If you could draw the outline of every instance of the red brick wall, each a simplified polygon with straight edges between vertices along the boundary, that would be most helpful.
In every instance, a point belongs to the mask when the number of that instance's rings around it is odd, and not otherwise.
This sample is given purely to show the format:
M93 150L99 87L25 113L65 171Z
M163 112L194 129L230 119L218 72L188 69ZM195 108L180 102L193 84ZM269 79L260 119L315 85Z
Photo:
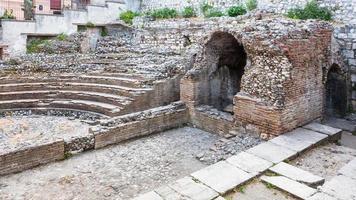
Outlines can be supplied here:
M39 165L63 159L64 157L64 143L65 142L61 141L56 142L40 146L32 147L22 150L16 151L6 154L0 156L0 175L3 175L22 171Z

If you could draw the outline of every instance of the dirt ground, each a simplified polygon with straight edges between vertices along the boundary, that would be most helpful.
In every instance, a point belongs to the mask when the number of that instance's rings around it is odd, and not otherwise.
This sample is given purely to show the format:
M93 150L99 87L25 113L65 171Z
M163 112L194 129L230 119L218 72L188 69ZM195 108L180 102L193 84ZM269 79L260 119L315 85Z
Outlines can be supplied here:
M291 164L302 169L310 172L314 174L322 177L328 180L337 174L338 170L349 162L356 157L356 150L343 146L338 145L334 143L330 143L310 150L297 158L290 163Z

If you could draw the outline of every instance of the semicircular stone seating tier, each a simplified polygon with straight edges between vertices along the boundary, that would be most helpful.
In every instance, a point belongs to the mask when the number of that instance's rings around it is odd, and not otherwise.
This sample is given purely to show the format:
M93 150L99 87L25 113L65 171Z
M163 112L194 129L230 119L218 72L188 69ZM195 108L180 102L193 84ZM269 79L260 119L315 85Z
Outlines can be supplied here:
M125 56L122 54L108 53L106 54L96 55L94 59L85 62L92 64L111 66L115 72L108 71L104 72L96 72L81 74L55 74L43 76L25 76L11 75L0 78L0 112L5 112L28 109L32 111L35 110L69 110L92 113L104 117L111 117L147 109L157 105L152 104L160 104L152 99L155 92L153 83L155 79L147 69L149 69L141 66L138 60L144 63L143 59L138 59L137 56ZM120 71L120 67L114 65L124 65L125 70ZM135 69L128 73L126 69L131 67Z

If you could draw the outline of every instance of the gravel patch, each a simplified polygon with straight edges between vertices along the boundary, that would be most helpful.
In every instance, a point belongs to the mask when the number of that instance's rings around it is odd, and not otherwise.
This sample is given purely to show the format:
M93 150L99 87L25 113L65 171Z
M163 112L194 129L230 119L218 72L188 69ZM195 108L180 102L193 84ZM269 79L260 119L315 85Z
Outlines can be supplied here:
M214 145L210 147L209 151L201 152L200 153L196 155L197 159L206 164L212 164L222 160L225 160L230 157L242 151L246 150L255 146L263 142L263 140L257 137L252 136L247 134L242 134L235 137L229 139L223 138L219 139Z
M4 153L15 150L24 148L27 146L31 146L38 145L46 143L50 141L54 141L58 139L63 139L66 141L85 135L89 135L89 125L84 123L79 120L71 120L66 117L62 117L42 116L30 115L32 116L26 116L8 117L0 118L0 153Z

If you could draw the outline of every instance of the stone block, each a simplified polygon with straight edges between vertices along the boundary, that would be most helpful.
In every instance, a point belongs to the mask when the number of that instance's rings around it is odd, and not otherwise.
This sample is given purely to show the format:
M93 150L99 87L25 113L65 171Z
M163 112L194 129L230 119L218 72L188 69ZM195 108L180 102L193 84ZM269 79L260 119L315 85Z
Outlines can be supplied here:
M168 186L180 194L185 197L187 197L192 200L209 200L213 199L218 196L219 196L219 194L210 188L200 183L196 182L190 177L185 177L183 178L178 180Z
M163 198L159 196L156 192L151 191L151 192L146 193L139 196L135 198L132 199L134 200L164 200Z
M344 119L336 118L330 118L324 123L327 125L332 127L341 129L347 131L352 132L356 131L356 125L350 121ZM355 83L356 81L356 75L355 77Z
M305 171L301 169L291 165L284 162L282 162L270 168L269 170L278 174L307 185L310 186L318 186L324 183L324 178L314 175L311 173L307 171Z
M235 188L235 187L244 183L253 177L252 175L224 161L222 161L215 164L209 166L191 174L194 178L198 180L208 186L221 194L223 194L230 190Z
M297 152L301 152L309 148L314 144L312 143L311 143L306 140L299 140L294 138L287 135L281 135L269 141L275 144L279 145Z
M244 152L242 152L238 154L227 159L226 162L227 162L245 171L254 175L258 175L259 173L263 172L273 165L273 163L269 161L263 159L251 154Z
M160 196L166 200L173 200L180 199L185 200L186 198L182 196L174 190L166 185L167 186L163 186L156 189L153 191L155 192Z
M287 192L297 197L302 199L306 199L316 193L316 189L314 189L308 186L295 181L283 176L262 176L261 179L263 181L273 185L281 189L282 190Z
M309 130L302 128L298 128L294 130L283 135L300 141L305 141L314 144L316 144L323 141L325 138L326 140L328 136L324 134L318 133L314 131Z
M273 143L271 142L267 142L260 144L246 151L249 153L259 157L266 160L274 163L278 163L290 158L296 155L298 153L297 152L281 146Z
M356 199L356 180L345 176L343 175L338 175L325 183L322 188L322 192L329 194L329 195L337 198L343 200L347 200Z
M307 129L321 133L325 134L329 136L333 136L339 134L341 134L342 130L337 128L332 128L334 127L329 126L314 122L304 126L303 128Z

